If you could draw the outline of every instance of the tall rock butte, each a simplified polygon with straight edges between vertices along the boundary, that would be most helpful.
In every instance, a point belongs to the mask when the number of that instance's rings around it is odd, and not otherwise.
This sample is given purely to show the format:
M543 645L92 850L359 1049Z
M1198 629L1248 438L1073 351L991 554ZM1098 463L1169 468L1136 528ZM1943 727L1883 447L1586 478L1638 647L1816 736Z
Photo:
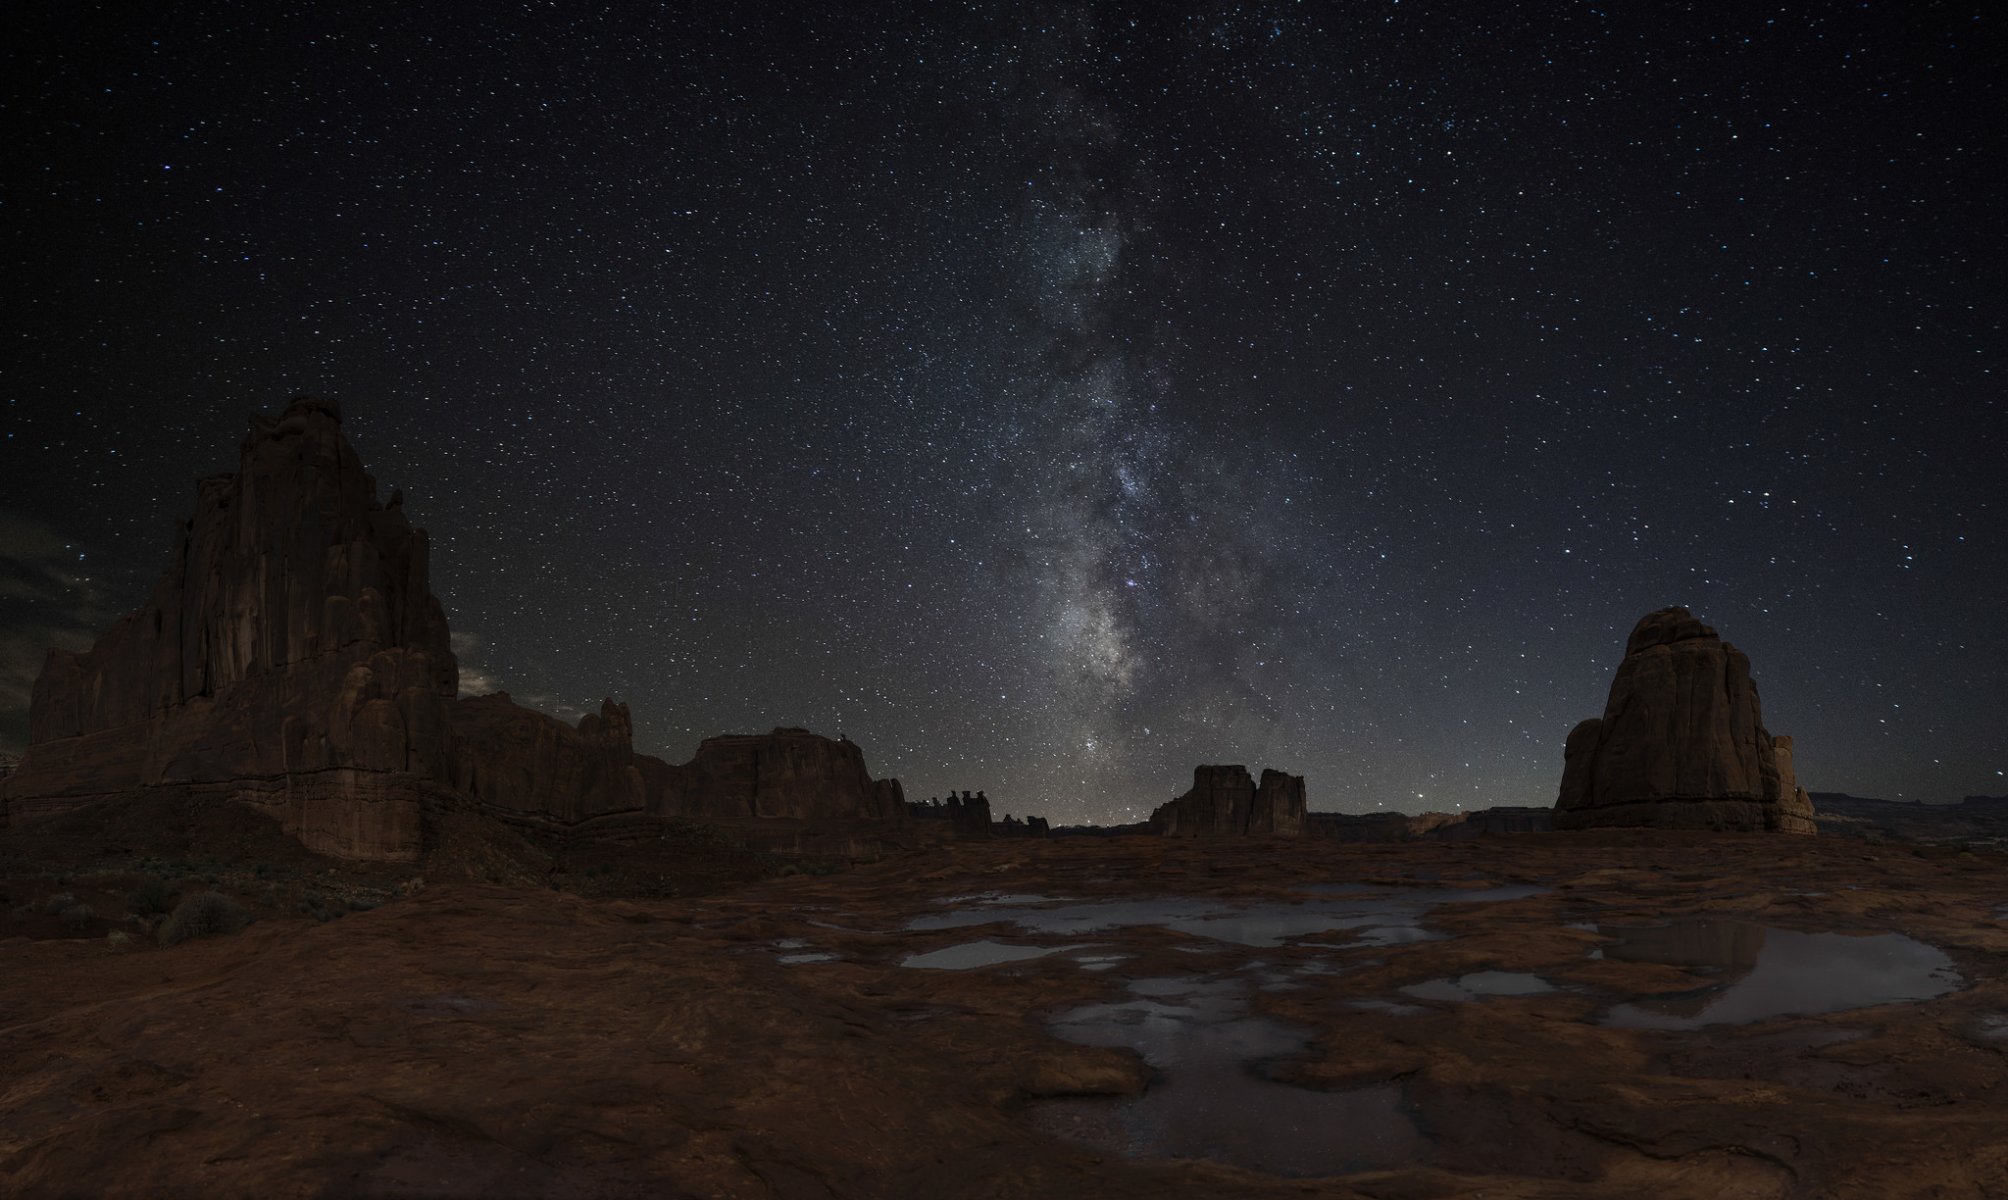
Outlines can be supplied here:
M383 502L341 429L337 404L301 397L275 419L253 416L236 473L200 481L195 515L180 530L172 560L144 606L115 623L86 654L51 651L32 693L28 752L0 785L0 826L156 787L261 807L311 850L345 858L411 861L423 850L423 814L429 804L475 810L518 824L630 836L669 817L837 819L900 819L905 811L896 780L871 780L857 746L796 730L707 741L694 763L677 766L633 752L629 710L610 701L574 726L516 705L505 694L457 699L458 670L442 608L429 589L427 535L405 519L400 493Z
M1812 802L1796 782L1791 738L1771 735L1763 726L1758 694L1746 656L1681 607L1670 607L1646 615L1631 632L1602 717L1583 721L1568 734L1563 777L1553 823L1558 830L1642 826L1665 828L1765 831L1815 834Z
M1265 768L1258 785L1243 765L1203 765L1195 768L1193 785L1186 793L1154 810L1148 824L1161 836L1211 836L1266 835L1296 838L1305 830L1306 795L1303 777Z

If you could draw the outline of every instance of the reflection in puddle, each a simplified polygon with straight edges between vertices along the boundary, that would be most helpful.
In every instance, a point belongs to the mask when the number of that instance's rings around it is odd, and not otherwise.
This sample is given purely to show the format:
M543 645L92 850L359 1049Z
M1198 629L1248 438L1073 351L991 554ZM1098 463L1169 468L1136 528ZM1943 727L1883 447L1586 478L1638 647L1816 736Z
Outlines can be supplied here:
M1349 1001L1350 1006L1358 1009L1381 1012L1395 1016L1407 1016L1420 1014L1431 1011L1423 1007L1377 998L1365 998Z
M1465 1002L1481 996L1519 996L1552 993L1558 989L1537 975L1499 971L1483 971L1464 975L1456 979L1438 979L1400 988L1404 994L1420 999L1450 1002Z
M1980 1019L1978 1026L1981 1036L1995 1040L2008 1039L2008 1014L1991 1014Z
M1962 981L1948 956L1936 948L1896 933L1861 935L1795 932L1737 921L1703 919L1650 928L1601 927L1600 931L1618 939L1604 947L1607 959L1670 965L1725 977L1724 983L1701 991L1619 1005L1610 1011L1605 1022L1619 1027L1679 1030L1726 1023L1745 1023L1786 1015L1811 1015L1895 1002L1932 999L1955 989Z
M1013 945L987 940L955 945L929 952L910 955L901 961L901 966L928 969L960 970L1001 963L1029 960L1080 947Z
M1141 1097L1124 1100L1058 1100L1038 1106L1034 1120L1048 1132L1128 1157L1210 1157L1272 1174L1311 1176L1413 1164L1425 1159L1428 1146L1401 1105L1400 1088L1392 1083L1331 1093L1281 1084L1256 1073L1263 1062L1303 1052L1308 1038L1288 1024L1246 1014L1245 988L1236 981L1205 982L1191 979L1149 979L1130 985L1135 999L1074 1009L1057 1017L1051 1027L1056 1036L1083 1045L1127 1048L1138 1052L1159 1076Z
M997 904L924 915L908 921L907 930L933 930L1009 922L1029 931L1074 936L1139 925L1154 925L1213 940L1260 947L1274 947L1293 937L1337 930L1357 931L1353 944L1395 944L1438 939L1443 935L1425 929L1421 919L1432 908L1441 904L1507 901L1541 893L1542 889L1518 885L1485 890L1417 889L1399 892L1364 890L1352 884L1339 887L1308 890L1320 893L1320 898L1296 904L1266 903L1240 906L1188 897L1072 903L1044 908L1011 907Z
M1085 971L1107 971L1132 957L1131 955L1119 953L1099 953L1095 954L1081 954L1072 956L1074 962L1078 963Z

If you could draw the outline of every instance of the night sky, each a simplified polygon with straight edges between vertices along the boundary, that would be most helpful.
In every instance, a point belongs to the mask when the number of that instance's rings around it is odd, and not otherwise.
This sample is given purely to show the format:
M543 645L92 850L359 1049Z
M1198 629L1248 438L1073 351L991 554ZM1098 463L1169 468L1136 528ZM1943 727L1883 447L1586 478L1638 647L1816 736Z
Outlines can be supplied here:
M232 469L246 414L306 392L337 398L362 458L434 539L433 574L471 691L498 689L568 719L608 694L632 703L638 749L685 761L704 735L792 724L849 737L914 797L983 787L1003 811L1068 821L1137 819L1211 761L1305 773L1313 810L1552 804L1569 727L1600 712L1627 630L1644 611L1684 603L1750 654L1772 732L1793 734L1806 786L1896 799L2008 793L2008 411L2002 373L2007 161L2000 14L1981 4L1410 3L850 6L317 4L21 5L0 55L0 397L0 750L25 741L27 689L48 644L79 647L151 589L201 475Z

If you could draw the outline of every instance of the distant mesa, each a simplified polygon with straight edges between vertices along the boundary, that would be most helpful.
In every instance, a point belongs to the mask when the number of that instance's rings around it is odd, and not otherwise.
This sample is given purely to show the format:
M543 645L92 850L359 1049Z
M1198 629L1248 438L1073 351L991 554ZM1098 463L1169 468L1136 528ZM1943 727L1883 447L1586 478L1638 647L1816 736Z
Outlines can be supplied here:
M1569 733L1554 826L1563 830L1614 827L1645 827L1816 833L1812 802L1796 782L1791 739L1766 732L1747 657L1681 607L1668 607L1642 617L1630 635L1602 717L1581 722Z
M909 816L916 820L937 823L931 827L944 830L958 838L981 837L1045 837L1051 832L1049 824L1043 817L1031 816L1020 819L1008 813L1000 820L993 819L992 804L983 792L957 794L951 790L944 800L932 797L925 801L907 802L906 807Z
M1243 765L1203 765L1195 768L1193 785L1186 793L1152 811L1149 823L1152 830L1164 837L1196 837L1266 835L1295 838L1303 833L1306 822L1306 795L1304 778L1265 768L1258 785Z
M0 785L0 826L150 789L182 789L196 797L253 804L312 851L349 859L413 861L422 853L423 814L433 806L476 810L511 822L620 837L651 836L665 819L697 817L746 822L905 821L898 781L871 779L858 746L796 729L708 739L690 764L674 765L633 751L629 709L609 701L574 726L517 705L505 694L457 699L458 669L442 608L429 589L427 534L409 525L397 492L385 504L340 428L340 408L330 401L301 397L275 419L253 415L236 474L203 479L167 569L144 606L116 622L86 654L51 651L33 690L28 752Z
M1554 809L1546 807L1500 806L1477 810L1412 814L1400 812L1378 812L1357 814L1316 812L1307 814L1306 836L1346 842L1367 843L1393 843L1423 841L1462 841L1488 835L1549 832L1553 827Z

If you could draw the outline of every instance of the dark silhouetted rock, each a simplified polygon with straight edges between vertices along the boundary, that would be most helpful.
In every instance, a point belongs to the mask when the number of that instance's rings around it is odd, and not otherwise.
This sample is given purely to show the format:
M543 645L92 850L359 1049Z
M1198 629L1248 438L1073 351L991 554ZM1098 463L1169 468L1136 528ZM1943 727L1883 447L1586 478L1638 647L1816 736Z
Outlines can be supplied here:
M1304 832L1306 796L1303 777L1265 768L1258 786L1244 765L1197 766L1190 791L1153 811L1149 825L1162 836L1225 836L1270 835L1295 838Z
M610 701L573 726L516 705L504 694L456 700L458 673L443 612L429 589L426 534L408 524L396 492L385 504L342 432L336 404L302 397L276 420L254 415L236 474L200 481L195 515L183 525L172 559L145 606L115 623L86 654L51 651L33 691L28 751L16 771L0 781L0 825L59 813L143 790L176 789L196 799L247 802L271 814L308 849L344 858L408 861L419 858L425 809L472 809L519 824L650 838L665 817L904 820L905 807L897 780L871 780L857 746L796 730L707 740L693 763L678 767L633 752L629 710Z
M1306 831L1309 836L1353 843L1396 843L1422 840L1440 829L1462 823L1464 814L1434 812L1411 814L1395 811L1377 811L1370 813L1309 813L1306 819Z
M455 788L479 800L491 814L520 822L574 825L610 815L647 813L650 799L643 769L632 747L632 725L627 705L604 701L600 713L584 715L576 727L513 703L505 692L461 699L452 707L451 720L458 749Z
M798 728L777 728L768 734L718 736L703 741L693 762L669 770L666 793L657 802L662 813L702 819L732 820L746 818L809 820L849 819L904 820L908 812L897 780L873 780L867 771L860 748L846 739L831 740Z
M1631 633L1602 717L1583 721L1570 732L1565 747L1565 770L1554 817L1556 829L1633 826L1815 833L1813 810L1805 792L1797 786L1790 738L1774 737L1763 728L1757 690L1746 657L1682 607L1648 613Z
M201 481L195 515L183 525L170 564L144 607L120 620L85 654L52 651L34 688L29 745L21 770L0 786L11 820L56 812L144 787L171 786L257 804L311 849L350 858L411 859L418 855L422 792L445 774L448 715L458 677L443 615L427 584L427 537L407 523L396 497L386 506L339 429L339 410L330 402L301 398L276 420L254 415L236 474Z

